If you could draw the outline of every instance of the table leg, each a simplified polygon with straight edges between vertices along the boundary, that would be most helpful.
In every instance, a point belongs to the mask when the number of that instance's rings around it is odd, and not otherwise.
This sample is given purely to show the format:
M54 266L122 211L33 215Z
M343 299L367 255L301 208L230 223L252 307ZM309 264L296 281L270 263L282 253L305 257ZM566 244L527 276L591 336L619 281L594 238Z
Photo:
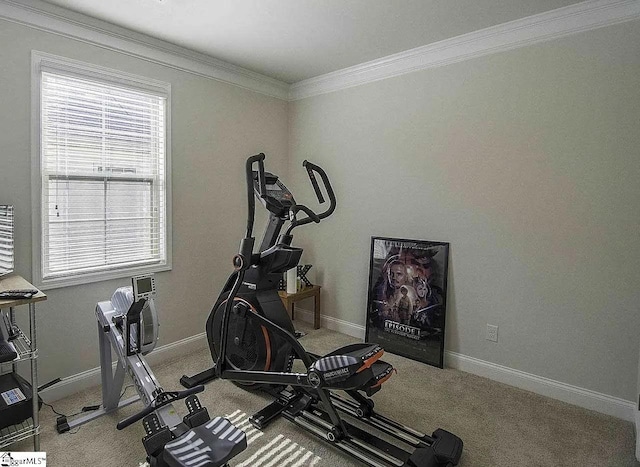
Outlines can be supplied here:
M319 290L315 296L314 303L314 329L319 329L320 327L320 313L321 305L320 292Z
M10 324L12 327L12 329L15 329L16 323L14 308L10 306L9 311L9 318ZM15 373L17 372L17 364L13 362L12 367L12 372Z
M290 316L291 320L293 320L293 304L290 300L286 300L285 303L285 307L289 316Z

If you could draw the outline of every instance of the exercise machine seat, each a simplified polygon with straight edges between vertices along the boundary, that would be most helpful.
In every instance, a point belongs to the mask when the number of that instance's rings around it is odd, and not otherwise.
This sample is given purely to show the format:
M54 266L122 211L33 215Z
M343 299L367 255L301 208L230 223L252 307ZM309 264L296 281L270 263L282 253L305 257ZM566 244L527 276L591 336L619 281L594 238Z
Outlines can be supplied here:
M247 447L246 434L235 426L225 418L217 417L188 431L173 441L166 444L164 450L163 458L169 467L220 467L225 465L228 461Z
M370 396L379 389L382 383L388 379L394 370L393 366L383 361L379 360L385 351L379 344L359 343L361 344L352 344L338 349L320 358L313 363L309 370L318 374L325 381L325 386L331 389L356 390L363 390Z

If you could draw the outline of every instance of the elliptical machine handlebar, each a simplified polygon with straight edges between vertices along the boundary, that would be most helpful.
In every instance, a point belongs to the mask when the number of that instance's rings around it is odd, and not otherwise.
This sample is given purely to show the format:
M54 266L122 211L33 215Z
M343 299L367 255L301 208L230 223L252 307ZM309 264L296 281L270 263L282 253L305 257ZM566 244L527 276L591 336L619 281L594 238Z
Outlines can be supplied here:
M314 172L317 172L320 176L323 182L326 191L329 197L330 205L327 210L317 216L321 219L321 220L331 215L334 211L336 207L336 198L330 182L326 173L322 168L306 160L303 162L303 166L306 170L311 182L319 202L321 204L325 202L325 200L320 189L317 179Z
M137 422L156 410L178 400L183 399L191 395L204 391L204 385L199 385L192 388L181 391L162 392L156 396L156 399L149 405L137 413L117 423L117 430L122 430L132 424Z
M295 205L291 210L293 217L289 226L284 234L283 238L289 237L291 235L291 231L297 226L306 224L312 221L316 223L320 223L321 219L316 213L306 206L302 205ZM296 216L298 211L304 211L308 216L299 221Z
M253 183L253 167L254 163L258 162L258 183L260 196L264 198L266 194L266 189L264 163L265 156L264 152L250 157L246 160L246 181L247 189L248 211L248 218L246 238L249 238L253 236L253 227L255 215L255 205Z
M296 211L302 211L306 213L313 222L318 223L321 221L321 218L314 212L309 208L307 206L301 205L296 205Z
M334 192L325 171L320 167L306 160L303 162L303 166L306 170L313 187L319 203L321 204L326 201L319 186L315 173L319 173L326 191L329 197L330 205L324 212L317 214L315 212L303 205L297 205L298 209L303 211L309 216L299 220L295 220L287 230L286 234L289 235L293 228L313 222L318 222L332 214L336 207L336 200Z
M265 153L259 153L247 159L245 168L246 176L248 212L247 217L247 229L245 237L241 243L240 254L251 263L255 258L252 254L254 243L253 231L255 216L255 207L254 190L261 199L267 199L266 177L264 167ZM320 167L305 159L303 166L306 170L319 203L322 204L326 201L319 184L316 174L320 176L330 202L329 206L324 212L317 214L311 209L304 205L294 203L291 209L293 217L285 235L289 235L293 228L313 222L319 222L333 213L336 207L336 197L326 172ZM307 216L297 220L296 214L302 210ZM257 175L257 189L253 185ZM257 170L254 174L254 166L257 162Z

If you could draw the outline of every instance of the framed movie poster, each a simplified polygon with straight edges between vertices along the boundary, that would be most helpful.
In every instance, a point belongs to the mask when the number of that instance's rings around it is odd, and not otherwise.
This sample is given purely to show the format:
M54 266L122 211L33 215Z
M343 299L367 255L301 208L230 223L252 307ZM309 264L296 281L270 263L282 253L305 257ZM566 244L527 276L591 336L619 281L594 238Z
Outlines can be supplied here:
M369 278L369 292L366 327L366 341L378 343L387 351L442 368L443 366L447 279L449 243L439 242L372 237Z

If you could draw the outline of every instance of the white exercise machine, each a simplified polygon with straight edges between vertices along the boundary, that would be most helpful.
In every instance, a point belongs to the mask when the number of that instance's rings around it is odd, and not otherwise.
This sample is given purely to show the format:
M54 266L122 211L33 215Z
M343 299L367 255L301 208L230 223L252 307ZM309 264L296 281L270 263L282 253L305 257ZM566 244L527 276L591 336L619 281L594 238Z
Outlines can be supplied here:
M57 432L63 433L106 414L138 401L142 402L144 407L141 411L119 422L116 427L120 430L142 419L146 434L142 441L147 453L147 461L151 467L219 467L227 465L228 460L244 450L247 446L245 433L234 426L225 418L217 417L211 420L206 408L202 407L196 395L205 389L202 385L183 391L165 391L160 385L144 357L155 348L158 337L158 320L153 298L157 292L154 275L143 275L132 278L132 287L121 287L115 291L110 301L99 302L96 307L100 354L102 393L102 404L93 411L84 413L72 419L62 416L57 419ZM138 395L121 401L125 377L128 372ZM189 413L183 418L179 417L172 403L184 398ZM116 352L117 364L114 372L112 362L112 349Z

